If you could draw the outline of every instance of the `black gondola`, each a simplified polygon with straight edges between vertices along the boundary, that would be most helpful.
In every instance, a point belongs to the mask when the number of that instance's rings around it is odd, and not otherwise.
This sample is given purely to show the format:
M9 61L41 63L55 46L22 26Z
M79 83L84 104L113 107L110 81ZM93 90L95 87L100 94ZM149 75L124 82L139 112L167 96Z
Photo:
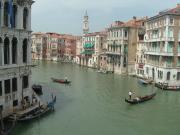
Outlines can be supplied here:
M31 86L33 87L32 88L36 93L38 95L42 95L43 94L42 90L42 86L40 85L35 84Z
M152 93L154 94L144 96L142 97L138 97L131 99L125 99L125 102L132 104L136 104L144 102L149 100L153 98L156 94L157 93Z

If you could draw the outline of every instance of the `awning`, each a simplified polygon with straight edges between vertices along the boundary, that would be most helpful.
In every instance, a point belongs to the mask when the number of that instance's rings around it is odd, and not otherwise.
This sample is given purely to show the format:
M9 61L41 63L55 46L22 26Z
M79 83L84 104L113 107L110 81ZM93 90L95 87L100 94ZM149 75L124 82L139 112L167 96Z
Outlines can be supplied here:
M90 48L94 47L94 44L92 43L85 43L84 48Z

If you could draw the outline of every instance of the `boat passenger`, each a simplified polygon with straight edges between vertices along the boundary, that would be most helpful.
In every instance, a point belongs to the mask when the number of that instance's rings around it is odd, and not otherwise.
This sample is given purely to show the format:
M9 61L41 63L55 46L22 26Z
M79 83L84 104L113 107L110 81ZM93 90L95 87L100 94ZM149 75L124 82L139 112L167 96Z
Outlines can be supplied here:
M129 90L128 96L129 94L129 99L131 99L133 93L130 91Z

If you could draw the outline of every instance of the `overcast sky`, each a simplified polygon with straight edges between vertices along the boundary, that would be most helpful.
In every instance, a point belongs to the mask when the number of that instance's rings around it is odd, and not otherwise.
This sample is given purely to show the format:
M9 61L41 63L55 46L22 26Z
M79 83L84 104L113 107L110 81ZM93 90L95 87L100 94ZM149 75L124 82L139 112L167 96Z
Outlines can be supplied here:
M175 7L177 3L180 3L180 0L36 0L32 7L32 30L35 32L52 32L72 34L78 35L82 34L82 21L86 10L87 10L89 17L90 28L90 32L100 31L109 26L112 22L117 20L126 21L130 19L134 16L140 17L145 16L152 16L156 15L159 11Z

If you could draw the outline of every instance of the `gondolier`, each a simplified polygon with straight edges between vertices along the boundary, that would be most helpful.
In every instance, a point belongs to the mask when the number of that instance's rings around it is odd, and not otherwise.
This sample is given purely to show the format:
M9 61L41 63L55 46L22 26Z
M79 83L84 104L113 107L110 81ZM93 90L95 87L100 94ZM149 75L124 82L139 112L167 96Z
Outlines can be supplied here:
M66 83L68 80L68 78L66 76L65 79Z
M131 99L133 93L130 91L129 90L128 96L129 94L129 99Z

